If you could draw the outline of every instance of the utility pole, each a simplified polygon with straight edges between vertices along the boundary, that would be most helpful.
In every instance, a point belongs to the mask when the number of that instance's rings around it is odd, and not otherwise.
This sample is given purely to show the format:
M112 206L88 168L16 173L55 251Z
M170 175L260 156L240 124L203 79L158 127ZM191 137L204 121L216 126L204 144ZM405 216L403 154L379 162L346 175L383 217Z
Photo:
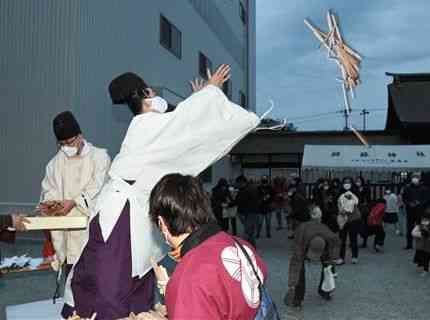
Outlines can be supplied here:
M348 131L349 129L349 124L348 126L349 120L348 122L349 118L349 114L348 110L345 109L343 113L344 115L345 120L345 124L344 131Z
M342 115L344 118L345 122L344 131L349 131L350 129L348 123L349 125L349 118L350 114L346 108L338 111L336 112L342 114Z
M363 108L360 114L362 117L363 115L363 131L366 131L366 119L367 115L371 114L370 113L367 109Z

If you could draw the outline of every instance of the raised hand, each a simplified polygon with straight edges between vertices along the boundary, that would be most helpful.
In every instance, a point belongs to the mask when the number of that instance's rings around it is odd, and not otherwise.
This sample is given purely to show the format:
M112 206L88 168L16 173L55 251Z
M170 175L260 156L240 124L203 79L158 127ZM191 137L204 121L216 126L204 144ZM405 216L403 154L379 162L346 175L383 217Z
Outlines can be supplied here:
M231 75L230 73L231 69L229 65L223 64L216 70L216 72L212 75L209 69L207 69L207 75L208 79L207 83L218 87L222 87L223 84L230 79Z
M204 88L207 84L205 80L197 78L193 79L195 80L190 81L190 84L192 88L192 91L195 92L199 91Z

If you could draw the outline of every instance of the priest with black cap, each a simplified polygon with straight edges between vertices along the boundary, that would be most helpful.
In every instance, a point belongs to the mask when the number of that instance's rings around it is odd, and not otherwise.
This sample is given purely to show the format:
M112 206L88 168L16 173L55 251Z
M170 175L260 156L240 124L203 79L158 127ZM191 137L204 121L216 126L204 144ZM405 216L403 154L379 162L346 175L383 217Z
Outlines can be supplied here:
M56 140L58 151L46 166L46 173L41 185L40 210L47 215L50 205L55 202L59 203L60 210L57 214L68 216L88 216L90 207L105 181L110 165L110 158L106 150L96 147L84 139L79 123L70 111L65 111L58 114L53 121L53 129ZM56 253L53 265L55 269L65 266L67 273L77 260L87 237L86 230L72 230L70 231L51 231L52 240Z
M233 103L228 99L220 88L230 76L230 66L222 65L213 75L209 75L207 83L197 82L193 84L193 94L182 102L171 112L167 112L167 102L159 96L136 74L128 72L117 77L109 84L109 92L113 103L128 105L134 116L130 124L118 155L114 159L109 174L110 179L103 188L92 211L89 227L89 239L67 282L65 294L65 303L70 312L61 314L66 318L75 310L80 317L90 317L93 313L97 313L97 320L125 318L132 312L137 313L149 310L153 305L154 277L151 260L160 261L168 251L159 231L150 221L148 210L150 192L157 182L166 174L177 173L196 176L230 151L232 147L259 124L260 120L256 115Z

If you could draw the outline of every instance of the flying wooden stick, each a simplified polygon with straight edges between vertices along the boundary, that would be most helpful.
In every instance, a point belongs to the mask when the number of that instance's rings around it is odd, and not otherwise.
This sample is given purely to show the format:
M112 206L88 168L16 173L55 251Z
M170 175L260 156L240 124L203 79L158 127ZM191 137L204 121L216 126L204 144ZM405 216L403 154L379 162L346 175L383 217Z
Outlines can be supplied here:
M329 59L335 61L339 68L342 76L341 82L344 100L344 105L348 120L347 127L352 130L357 137L364 145L368 146L368 141L349 123L349 116L352 110L350 104L350 99L355 97L354 89L360 84L360 64L362 60L361 56L354 50L345 43L341 34L337 20L334 14L328 11L326 17L329 29L329 31L325 32L312 25L306 18L304 21L305 25L310 29L315 36L327 50Z

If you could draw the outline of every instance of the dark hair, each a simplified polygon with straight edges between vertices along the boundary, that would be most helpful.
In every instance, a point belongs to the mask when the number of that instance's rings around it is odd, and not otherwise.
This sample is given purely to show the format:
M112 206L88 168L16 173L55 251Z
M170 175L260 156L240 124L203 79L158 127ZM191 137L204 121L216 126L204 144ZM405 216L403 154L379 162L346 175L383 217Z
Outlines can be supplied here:
M146 98L146 93L142 90L135 90L126 100L126 102L129 108L134 115L137 115L141 113L142 109L142 103L143 105L142 99Z
M357 176L355 181L360 181L362 186L364 187L366 184L366 183L363 177L361 176Z
M224 178L220 178L218 181L216 186L219 187L224 187L228 186L228 181Z
M149 212L151 220L156 224L159 216L161 216L166 224L170 233L174 236L178 236L182 234L191 232L208 223L216 223L216 220L212 212L209 199L200 182L197 178L188 175L186 176L177 173L175 174L169 174L165 176L156 184L151 193L150 198L150 205Z
M386 204L386 200L383 198L379 198L375 201L377 202L375 203Z
M353 177L347 176L342 179L342 184L344 184L348 181L352 184L354 180L351 178Z
M247 183L248 181L246 177L242 175L241 175L237 177L235 181L235 182L239 184L242 183Z

